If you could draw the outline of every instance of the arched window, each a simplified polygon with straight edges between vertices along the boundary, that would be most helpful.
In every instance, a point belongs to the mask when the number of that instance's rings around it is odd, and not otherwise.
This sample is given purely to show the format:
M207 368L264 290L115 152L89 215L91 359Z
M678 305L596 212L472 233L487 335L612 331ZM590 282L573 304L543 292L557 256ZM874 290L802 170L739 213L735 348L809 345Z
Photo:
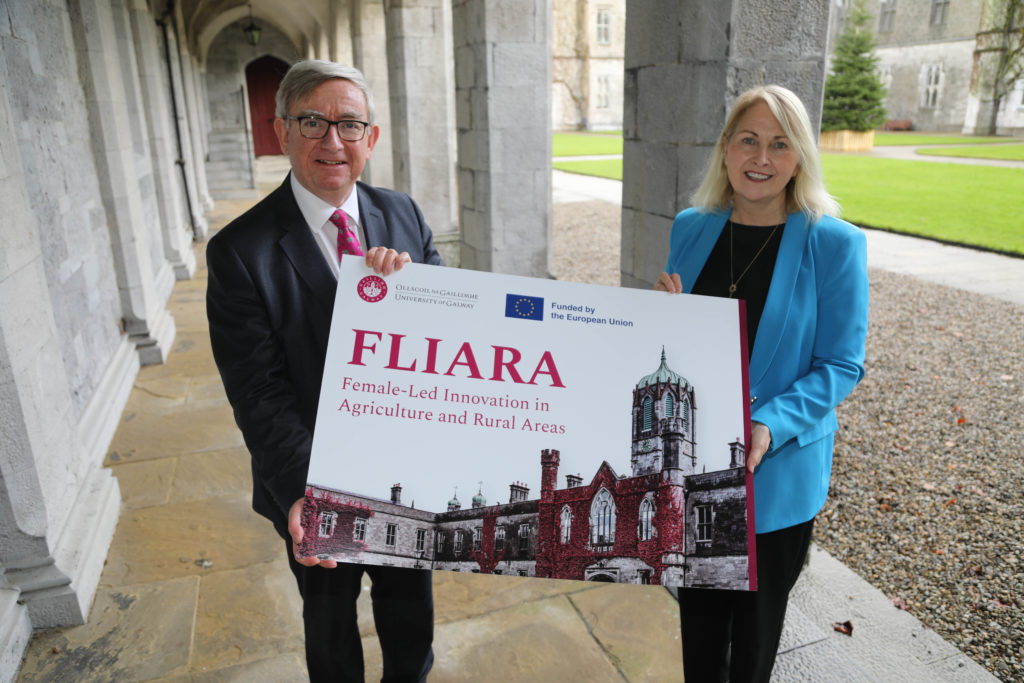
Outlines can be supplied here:
M689 431L690 427L690 404L688 398L684 397L681 404L681 408L680 412L683 420L683 427L684 431Z
M666 417L671 417L675 414L673 412L674 406L674 398L671 393L667 393L664 400L665 414Z
M646 498L641 502L639 509L639 519L638 534L640 540L650 540L653 536L654 527L653 523L654 513L654 506L650 499Z
M596 547L614 545L615 521L615 506L611 495L607 489L602 488L594 498L591 508L591 516L590 520L591 530L591 544Z
M569 507L565 506L561 511L560 522L560 543L565 544L569 543L571 536L572 513Z
M653 402L652 397L648 396L644 399L642 407L643 431L648 431L651 429L653 421Z

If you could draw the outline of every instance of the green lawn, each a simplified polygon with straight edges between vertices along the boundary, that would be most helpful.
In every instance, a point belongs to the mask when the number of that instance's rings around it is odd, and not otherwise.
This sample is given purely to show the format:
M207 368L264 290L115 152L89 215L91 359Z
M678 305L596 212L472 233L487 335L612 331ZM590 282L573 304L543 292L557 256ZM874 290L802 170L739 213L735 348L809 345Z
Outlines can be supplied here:
M882 159L825 153L823 159L827 186L843 207L843 217L851 222L910 234L1024 254L1024 226L1019 218L1024 211L1024 169L1018 169Z
M950 144L977 144L1003 142L1014 142L1014 137L984 137L957 135L939 135L911 132L883 132L875 131L874 146L904 146Z
M614 159L589 160L581 161L568 161L554 162L551 166L555 169L585 175L596 176L618 180L622 180L622 161L619 157Z
M858 224L1024 255L1024 222L1019 218L1024 212L1024 169L883 159L841 154L823 154L823 160L829 191L839 199L845 219ZM618 159L607 160L559 162L552 165L559 170L622 180L622 162Z
M623 147L621 132L604 133L553 133L553 156L613 155L622 153Z
M933 156L948 156L1003 160L1024 161L1024 143L1020 144L991 146L987 145L966 146L951 148L933 148L916 150L917 154Z

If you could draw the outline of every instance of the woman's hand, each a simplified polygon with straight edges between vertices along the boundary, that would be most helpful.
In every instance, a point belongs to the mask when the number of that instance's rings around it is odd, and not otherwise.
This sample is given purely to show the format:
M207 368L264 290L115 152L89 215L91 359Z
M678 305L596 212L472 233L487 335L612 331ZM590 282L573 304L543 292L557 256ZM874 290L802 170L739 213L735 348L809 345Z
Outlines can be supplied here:
M377 274L381 274L385 276L389 275L394 271L400 270L405 263L411 262L411 258L408 252L397 252L396 250L384 247L374 247L369 249L366 255L366 265L374 270Z
M653 288L656 291L663 291L671 293L682 293L681 278L676 272L671 275L663 271L659 276Z
M758 422L752 422L751 437L751 445L746 460L746 466L748 471L753 473L764 455L771 445L771 434L769 428L765 424Z

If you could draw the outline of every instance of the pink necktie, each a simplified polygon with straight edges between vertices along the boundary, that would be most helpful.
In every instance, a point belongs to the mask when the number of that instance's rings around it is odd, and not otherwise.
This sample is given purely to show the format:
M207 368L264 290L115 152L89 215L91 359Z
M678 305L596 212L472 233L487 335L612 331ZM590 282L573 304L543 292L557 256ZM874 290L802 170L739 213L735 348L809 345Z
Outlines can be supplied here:
M339 209L332 214L328 220L338 228L337 246L339 263L343 255L348 254L359 256L365 255L361 248L357 237L348 225L346 214Z

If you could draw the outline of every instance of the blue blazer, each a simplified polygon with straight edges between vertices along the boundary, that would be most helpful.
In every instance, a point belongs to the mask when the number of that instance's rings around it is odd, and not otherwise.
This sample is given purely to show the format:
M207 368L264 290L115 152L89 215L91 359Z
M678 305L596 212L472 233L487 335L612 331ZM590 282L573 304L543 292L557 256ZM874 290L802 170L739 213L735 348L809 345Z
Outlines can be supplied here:
M750 359L751 420L768 425L773 441L754 474L756 533L766 533L811 520L824 504L829 486L836 421L835 408L865 375L863 366L868 318L868 286L865 233L845 221L827 215L812 225L804 213L792 213L787 218L767 298ZM702 212L692 208L681 212L673 222L666 273L679 273L684 293L689 293L721 233L729 212Z

